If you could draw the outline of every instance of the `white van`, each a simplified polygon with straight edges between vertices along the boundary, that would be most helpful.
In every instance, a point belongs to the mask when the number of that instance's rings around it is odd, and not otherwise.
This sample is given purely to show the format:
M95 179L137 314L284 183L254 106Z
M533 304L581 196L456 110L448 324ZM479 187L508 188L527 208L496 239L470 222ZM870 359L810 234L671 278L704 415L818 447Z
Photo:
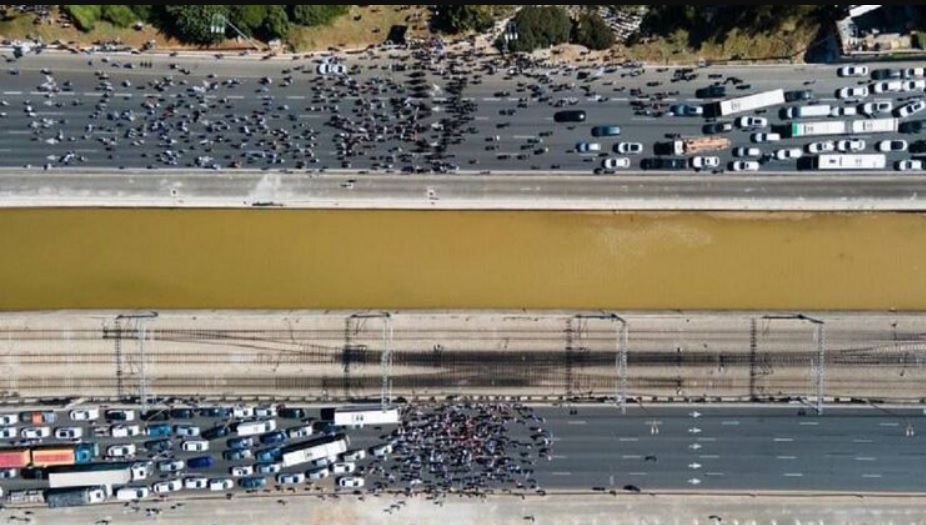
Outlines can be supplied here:
M800 118L823 117L831 115L833 109L830 105L822 104L814 104L816 105L796 106L789 107L784 110L785 118L791 119Z
M262 434L274 431L276 430L276 420L264 420L266 421L242 422L237 424L235 431L238 436L250 436Z

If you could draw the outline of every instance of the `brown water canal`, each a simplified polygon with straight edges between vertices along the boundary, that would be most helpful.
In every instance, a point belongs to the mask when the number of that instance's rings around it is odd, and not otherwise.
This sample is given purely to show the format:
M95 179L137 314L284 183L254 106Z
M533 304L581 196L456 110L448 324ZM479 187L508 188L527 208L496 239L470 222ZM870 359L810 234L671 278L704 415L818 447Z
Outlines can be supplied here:
M553 212L468 212L221 210L0 210L0 305L1 309L126 308L418 309L772 309L779 310L926 309L926 214L733 214Z

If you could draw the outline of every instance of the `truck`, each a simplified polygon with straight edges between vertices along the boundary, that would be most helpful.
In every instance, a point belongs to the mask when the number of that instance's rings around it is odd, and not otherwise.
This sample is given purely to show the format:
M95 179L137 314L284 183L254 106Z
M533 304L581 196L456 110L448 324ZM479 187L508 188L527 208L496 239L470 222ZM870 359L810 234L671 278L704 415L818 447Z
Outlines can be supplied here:
M43 491L39 490L21 490L17 491L11 491L8 497L8 501L13 504L31 504L44 503L45 499Z
M808 122L794 123L789 126L790 129L789 136L793 138L813 136L836 135L843 135L847 133L847 126L845 121L810 121Z
M672 150L674 155L693 155L708 151L713 151L726 149L732 146L731 140L725 137L706 136L704 137L698 137L676 140L672 142Z
M47 468L47 476L50 488L58 488L92 486L104 486L109 487L126 485L132 482L146 479L152 474L152 464L148 462L117 462L115 463L97 463L93 464L52 467Z
M786 103L783 89L773 90L729 99L705 105L705 113L707 117L713 117L726 116L763 109Z
M282 463L285 468L312 462L318 459L335 457L347 451L350 443L349 437L342 433L332 435L323 437L307 442L297 444L286 447L282 450Z
M71 446L55 447L41 447L32 449L31 454L31 464L35 467L42 467L66 465L83 464L89 463L95 458L99 456L99 452L98 443L83 443Z
M896 133L899 129L899 123L897 118L878 118L876 119L863 119L852 121L851 126L852 133L858 134L867 133Z
M886 168L886 156L883 154L821 154L814 159L813 168L820 170L877 170Z
M63 489L50 489L45 492L45 500L50 508L71 507L103 503L106 498L106 492L103 487L93 486Z
M29 449L2 449L0 452L0 468L23 468L29 465L31 461L31 454Z
M20 413L20 420L22 423L34 425L43 425L56 423L57 418L55 412L50 410L39 410L37 411L26 411Z
M400 420L399 408L393 407L385 408L378 406L372 407L353 407L331 408L322 409L321 416L321 420L330 422L334 427L348 427L361 428L367 425L383 425L398 424Z

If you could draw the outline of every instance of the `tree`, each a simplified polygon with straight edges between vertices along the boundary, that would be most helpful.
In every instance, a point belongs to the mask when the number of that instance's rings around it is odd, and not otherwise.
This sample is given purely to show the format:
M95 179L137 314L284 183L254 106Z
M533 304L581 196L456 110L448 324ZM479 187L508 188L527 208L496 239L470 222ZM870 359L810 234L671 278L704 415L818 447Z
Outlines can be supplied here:
M245 33L253 36L261 29L267 16L269 6L248 4L241 5L228 5L228 11L229 21Z
M496 6L492 5L443 5L438 7L438 10L432 20L435 26L446 32L455 33L470 31L486 31L493 26L496 14Z
M124 28L130 26L139 19L135 12L126 5L118 4L104 4L102 7L101 18L109 22L118 27Z
M93 30L97 21L99 20L102 14L102 5L84 5L62 5L62 8L80 30L85 32Z
M165 29L171 31L178 39L192 43L207 44L219 42L225 39L225 33L213 33L213 24L218 15L228 17L228 11L225 5L197 5L168 5L164 6L165 13L168 17L168 25Z
M349 5L301 5L291 5L290 15L290 19L293 23L306 26L327 25L335 19L348 13L349 9Z
M288 14L284 5L267 5L267 12L261 30L261 37L267 40L271 40L284 37L288 32L290 28L290 22Z
M509 43L509 49L518 52L529 52L539 48L545 48L564 43L568 41L572 27L572 22L564 9L558 6L527 6L521 9L514 17L513 21L518 37Z
M615 38L614 33L605 21L596 13L586 13L581 15L576 24L574 30L573 42L586 47L592 50L603 50L611 48L615 43Z

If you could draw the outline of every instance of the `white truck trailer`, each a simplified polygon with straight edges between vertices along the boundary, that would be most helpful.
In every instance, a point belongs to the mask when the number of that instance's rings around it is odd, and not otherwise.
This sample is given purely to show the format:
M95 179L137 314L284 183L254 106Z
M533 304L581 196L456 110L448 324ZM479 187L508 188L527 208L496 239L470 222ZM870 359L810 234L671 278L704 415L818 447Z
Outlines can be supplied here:
M846 122L842 121L811 121L807 122L794 123L789 126L790 130L790 137L794 138L801 137L815 136L836 135L842 135L846 134L848 128Z
M851 126L851 130L853 134L874 133L894 133L898 132L899 124L898 119L894 118L880 118L876 119L864 119L852 121Z

